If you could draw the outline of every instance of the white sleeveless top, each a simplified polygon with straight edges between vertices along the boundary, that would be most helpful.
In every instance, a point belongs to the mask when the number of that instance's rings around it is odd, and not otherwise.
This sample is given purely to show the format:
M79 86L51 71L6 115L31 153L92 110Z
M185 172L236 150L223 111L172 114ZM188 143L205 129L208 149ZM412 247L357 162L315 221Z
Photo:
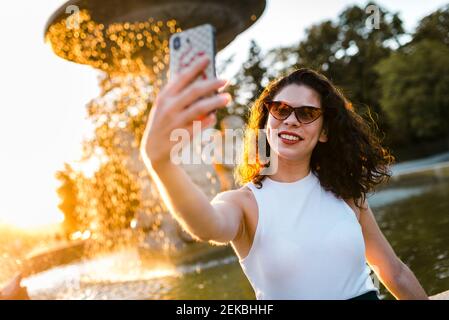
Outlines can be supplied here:
M336 198L333 193L322 188L317 177L310 170L307 176L294 182L288 183L275 181L267 176L262 182L263 186L259 190L251 181L246 184L253 192L259 208L259 218L252 246L248 255L238 261L254 290L257 299L296 299L306 299L335 300L352 298L372 290L379 291L374 285L370 275L371 270L365 259L365 245L361 227L353 210L344 200Z

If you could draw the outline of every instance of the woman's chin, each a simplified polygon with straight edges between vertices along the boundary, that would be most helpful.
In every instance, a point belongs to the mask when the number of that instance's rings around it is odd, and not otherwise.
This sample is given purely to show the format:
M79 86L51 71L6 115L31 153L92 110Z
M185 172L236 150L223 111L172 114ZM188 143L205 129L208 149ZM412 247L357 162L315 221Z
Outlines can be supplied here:
M303 152L297 150L287 149L280 147L276 153L278 156L280 158L291 161L296 161L303 158L304 156Z

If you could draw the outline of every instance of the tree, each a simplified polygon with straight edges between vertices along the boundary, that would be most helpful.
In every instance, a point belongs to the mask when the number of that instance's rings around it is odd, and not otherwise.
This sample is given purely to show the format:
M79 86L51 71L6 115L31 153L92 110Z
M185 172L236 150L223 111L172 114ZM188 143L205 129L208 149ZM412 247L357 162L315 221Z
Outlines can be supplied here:
M243 75L242 84L248 86L250 92L252 97L256 97L263 91L264 87L262 83L267 70L266 68L262 66L263 58L261 54L261 49L254 40L251 40L248 60L243 64L242 75Z
M378 83L378 76L373 67L381 60L389 56L393 49L393 43L397 46L401 44L401 37L404 33L402 22L396 13L391 13L373 3L368 3L367 6L373 5L379 8L380 23L378 29L366 25L366 21L369 15L364 8L356 5L347 8L341 13L336 21L328 20L310 27L306 32L306 38L298 44L296 49L297 55L297 62L296 67L311 67L323 73L341 88L353 103L357 111L363 115L371 116L372 111L379 116L378 125L382 131L387 131L388 127L380 105L379 97L381 96L380 87Z
M242 67L233 78L226 91L230 93L234 98L234 104L229 108L223 108L218 111L218 121L219 121L228 115L233 114L246 118L247 114L245 114L246 106L264 90L264 83L266 80L267 69L264 65L264 56L261 52L261 49L254 40L251 41L247 60L244 62Z
M449 5L447 5L425 17L420 21L418 26L414 34L412 43L416 43L422 40L432 40L439 41L449 47Z
M376 69L380 76L382 92L381 104L392 124L393 135L398 142L407 143L436 138L449 134L447 123L449 116L449 48L440 42L424 40L399 50L378 64Z

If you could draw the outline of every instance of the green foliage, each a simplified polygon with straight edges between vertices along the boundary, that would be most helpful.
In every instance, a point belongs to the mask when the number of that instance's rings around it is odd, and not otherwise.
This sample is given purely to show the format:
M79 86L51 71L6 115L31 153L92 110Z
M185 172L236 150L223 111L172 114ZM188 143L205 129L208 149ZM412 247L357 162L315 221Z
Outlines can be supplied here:
M389 12L379 7L380 18L379 29L373 28L365 23L370 14L365 12L365 8L355 5L345 9L336 21L326 21L308 28L305 40L301 41L297 47L298 57L297 65L311 67L323 73L339 86L342 90L354 104L357 110L363 115L368 115L373 112L379 116L378 125L383 132L387 130L386 122L380 106L379 98L381 94L378 84L378 76L373 67L382 59L388 57L392 50L392 44L400 44L400 37L403 33L402 22L397 15Z
M417 139L429 139L449 134L447 123L449 116L449 48L439 42L424 40L413 45L408 46L392 55L378 64L376 68L380 75L381 79L382 96L381 103L392 124L392 134L397 138L401 138L407 140L402 142L412 142Z
M413 38L413 42L418 42L425 39L429 40L433 40L441 42L447 46L449 46L449 4L426 16L422 19L419 24L417 28Z
M226 91L230 93L234 98L234 105L229 108L223 108L218 111L218 121L219 121L228 115L233 114L246 118L247 114L245 113L246 107L245 107L251 100L255 98L263 91L264 87L265 76L267 72L267 68L263 66L263 56L261 52L261 49L254 40L252 40L250 46L248 58L243 64L242 68L239 71L233 78Z
M266 73L267 69L262 66L262 62L261 49L253 39L250 44L249 55L248 60L243 64L242 73L241 84L248 86L248 91L252 97L256 97L263 91L264 87L262 84L264 76Z
M261 90L260 84L264 85L273 79L283 76L300 67L309 67L321 72L333 81L353 103L357 112L366 117L373 117L385 138L385 144L390 147L403 147L419 139L424 140L440 138L447 133L443 119L448 119L447 56L447 51L444 47L449 43L449 4L422 19L410 43L402 26L402 22L397 13L389 12L372 1L363 6L354 5L346 8L333 20L327 20L311 26L307 29L305 38L296 45L271 49L263 56L253 42L248 59L235 77L236 81L233 91L247 109ZM373 13L364 11L371 3L379 8L380 18L379 29L366 24L367 18ZM432 43L428 42L418 45L421 41L428 39L436 41Z

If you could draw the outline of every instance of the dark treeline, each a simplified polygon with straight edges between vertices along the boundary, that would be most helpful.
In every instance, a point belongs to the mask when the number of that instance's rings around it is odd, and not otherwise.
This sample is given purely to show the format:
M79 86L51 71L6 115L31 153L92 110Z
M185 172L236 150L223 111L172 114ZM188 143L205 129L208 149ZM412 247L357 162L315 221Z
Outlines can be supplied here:
M449 148L449 54L449 4L421 19L414 33L406 33L398 13L393 13L371 2L362 7L357 5L348 7L333 20L322 21L309 27L303 40L290 47L274 48L263 54L255 41L251 42L248 58L232 80L229 90L235 97L235 105L227 110L220 110L219 119L230 113L247 117L247 109L269 81L301 67L308 67L320 71L333 81L352 102L357 112L366 117L374 118L385 145L392 149L398 161L423 156ZM380 17L379 24L374 26L367 24L367 20L372 14L364 10L370 5L374 5L379 9ZM232 61L232 57L222 65L222 70Z

